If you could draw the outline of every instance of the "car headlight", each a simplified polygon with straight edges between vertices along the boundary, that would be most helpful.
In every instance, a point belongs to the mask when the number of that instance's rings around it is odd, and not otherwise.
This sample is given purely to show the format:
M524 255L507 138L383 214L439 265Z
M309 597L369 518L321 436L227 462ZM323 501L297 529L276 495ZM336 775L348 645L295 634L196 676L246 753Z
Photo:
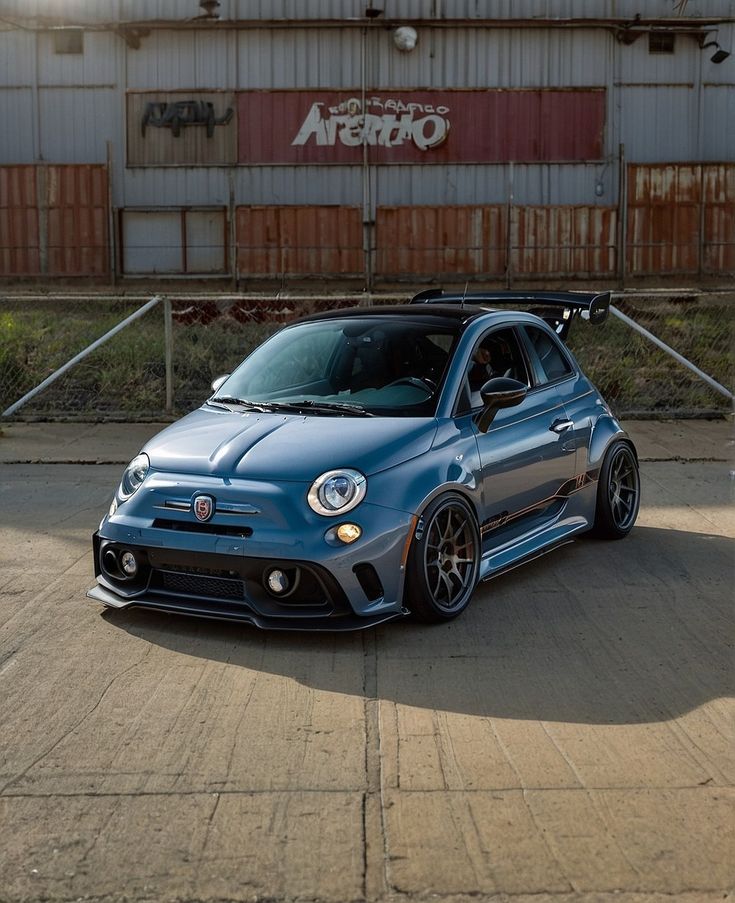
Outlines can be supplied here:
M119 494L121 499L125 500L131 497L143 482L150 468L150 464L147 454L141 453L132 460L124 472L119 489Z
M327 472L318 477L311 486L307 496L310 507L317 513L328 516L343 514L355 508L365 496L367 485L366 478L360 472L350 469L341 469Z

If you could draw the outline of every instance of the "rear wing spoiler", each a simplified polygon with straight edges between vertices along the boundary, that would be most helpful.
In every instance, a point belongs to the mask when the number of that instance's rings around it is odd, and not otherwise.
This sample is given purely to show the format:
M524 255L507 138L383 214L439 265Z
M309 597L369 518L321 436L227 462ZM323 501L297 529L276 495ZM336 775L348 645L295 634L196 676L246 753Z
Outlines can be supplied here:
M580 317L594 325L600 325L607 319L610 307L611 292L595 293L573 292L521 291L473 292L464 294L446 293L440 289L427 289L412 297L410 304L458 304L492 308L499 306L533 305L530 311L544 319L565 340L574 317Z

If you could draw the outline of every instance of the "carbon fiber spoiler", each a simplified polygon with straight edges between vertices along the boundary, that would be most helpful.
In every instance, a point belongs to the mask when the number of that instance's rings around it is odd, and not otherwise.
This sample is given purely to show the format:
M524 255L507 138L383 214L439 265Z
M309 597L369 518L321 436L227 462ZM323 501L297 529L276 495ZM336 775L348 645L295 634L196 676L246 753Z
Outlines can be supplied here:
M412 297L410 304L463 304L490 308L498 306L533 305L530 311L547 321L564 340L567 336L572 320L578 316L594 325L600 325L606 320L609 313L611 292L595 293L539 291L506 291L492 292L446 293L440 289L427 289Z

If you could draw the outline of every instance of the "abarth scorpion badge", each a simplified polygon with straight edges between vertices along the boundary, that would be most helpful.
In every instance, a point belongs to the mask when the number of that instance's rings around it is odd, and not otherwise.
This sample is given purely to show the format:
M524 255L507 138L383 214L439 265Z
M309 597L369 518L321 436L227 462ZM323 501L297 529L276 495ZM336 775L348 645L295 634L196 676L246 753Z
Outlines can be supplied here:
M199 495L194 500L194 513L197 519L202 522L208 521L212 516L214 512L214 500L211 496L205 495Z

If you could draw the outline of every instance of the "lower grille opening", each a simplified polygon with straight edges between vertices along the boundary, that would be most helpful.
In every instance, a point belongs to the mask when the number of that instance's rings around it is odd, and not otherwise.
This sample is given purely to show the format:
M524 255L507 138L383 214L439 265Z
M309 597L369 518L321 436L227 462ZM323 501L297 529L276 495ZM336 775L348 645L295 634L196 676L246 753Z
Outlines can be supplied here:
M253 532L252 528L243 526L234 526L206 523L202 523L158 518L153 521L152 527L160 529L205 534L231 536L241 538L246 538L252 536Z
M244 582L240 579L236 579L203 575L178 571L162 571L158 570L153 573L151 587L172 593L233 601L245 601L245 591Z

